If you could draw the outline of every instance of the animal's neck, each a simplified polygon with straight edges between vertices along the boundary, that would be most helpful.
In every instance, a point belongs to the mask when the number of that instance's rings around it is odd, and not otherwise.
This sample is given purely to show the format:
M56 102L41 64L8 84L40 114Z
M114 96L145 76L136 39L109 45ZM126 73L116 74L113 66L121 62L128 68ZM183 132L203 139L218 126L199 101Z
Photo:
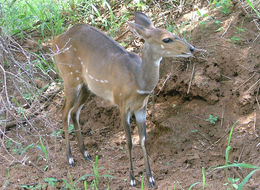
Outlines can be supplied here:
M142 51L142 63L139 69L138 76L139 90L148 92L150 91L151 93L157 84L159 79L159 72L160 62L162 58L162 57L155 52L152 47L150 47L146 42Z

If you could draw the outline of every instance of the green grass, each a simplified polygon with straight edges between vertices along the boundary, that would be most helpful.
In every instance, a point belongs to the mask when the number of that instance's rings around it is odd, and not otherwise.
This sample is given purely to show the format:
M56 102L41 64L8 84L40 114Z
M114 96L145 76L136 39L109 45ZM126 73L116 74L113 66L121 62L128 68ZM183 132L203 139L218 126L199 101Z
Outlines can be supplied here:
M247 3L252 9L258 17L259 19L260 17L260 13L259 12L254 6L252 2L253 1L247 0L246 1Z
M46 0L22 0L13 2L12 0L7 0L2 3L2 18L0 18L0 24L3 28L4 31L11 35L14 35L23 38L33 32L39 33L43 39L50 38L51 36L55 36L63 32L67 28L74 24L81 22L89 22L96 27L105 29L109 34L113 35L119 31L121 25L128 19L130 14L124 11L124 15L118 18L114 14L112 5L116 3L113 0L110 5L109 1L92 0L88 1L80 0L68 0L60 1Z
M22 38L25 34L23 31L28 32L36 30L40 32L43 38L47 35L56 35L64 31L62 24L65 20L62 18L60 13L61 9L65 10L69 8L66 7L66 1L55 1L58 3L54 3L53 0L23 0L17 1L7 0L2 3L2 12L3 18L0 19L0 23L4 30L11 35L17 35Z
M226 165L217 167L214 169L225 169L235 167L242 169L254 169L243 179L235 178L231 178L227 177L227 180L228 182L224 184L225 186L230 185L234 188L238 190L242 190L245 185L256 171L260 170L260 166L257 166L245 163L231 163L230 165L229 156L231 148L230 141L231 143L231 138L233 133L234 127L237 125L238 121L236 121L232 126L230 131L229 134L227 146L225 153L225 164ZM242 182L240 184L238 183L241 179Z
M89 188L93 190L98 190L99 188L99 183L101 178L106 178L110 179L115 178L111 175L106 175L108 174L101 175L99 174L99 170L103 168L98 165L98 156L96 156L96 159L94 163L93 161L93 168L92 166L93 172L93 174L86 174L82 176L75 180L73 180L73 176L71 174L69 168L68 171L68 179L63 178L60 180L57 179L52 177L46 178L44 178L44 182L48 183L51 187L55 187L54 188L62 185L61 182L63 182L64 183L63 188L65 189L76 190L80 189L78 184L81 183L83 183L84 189L86 190ZM92 179L89 186L87 182L88 181L90 181L90 179ZM109 187L106 189L110 189Z

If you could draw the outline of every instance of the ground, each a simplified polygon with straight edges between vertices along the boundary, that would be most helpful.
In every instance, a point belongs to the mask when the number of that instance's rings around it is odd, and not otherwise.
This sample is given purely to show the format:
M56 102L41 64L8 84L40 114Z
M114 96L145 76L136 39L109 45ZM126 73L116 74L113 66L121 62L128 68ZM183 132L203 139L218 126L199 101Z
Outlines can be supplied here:
M231 128L235 126L230 141L229 163L248 163L256 166L260 166L260 142L259 85L260 47L259 38L254 42L259 31L251 18L246 17L244 12L237 4L231 14L225 15L216 10L212 12L212 19L201 18L195 27L184 29L191 31L190 42L197 48L207 50L195 54L193 58L185 59L164 59L161 64L161 76L160 81L154 92L154 102L150 97L147 113L147 144L151 166L156 183L156 189L188 189L193 183L200 182L191 189L202 189L203 183L203 175L201 171L205 170L206 190L234 188L228 178L232 179L239 178L240 182L253 170L247 169L230 168L226 170L215 167L225 165L227 147ZM0 186L4 189L22 189L20 185L35 186L41 184L46 184L45 189L59 189L65 186L63 179L75 181L85 174L93 174L93 165L98 155L99 177L100 175L99 189L141 189L142 176L145 175L143 155L139 142L137 126L132 118L132 127L134 147L133 152L134 167L137 183L137 187L130 187L128 182L129 168L126 141L123 128L121 127L118 108L93 95L85 105L80 115L80 121L86 147L92 157L92 162L86 162L80 153L73 132L70 136L76 166L72 168L67 165L65 153L65 142L63 134L58 134L59 129L62 129L61 118L61 109L64 102L62 90L54 98L49 106L43 112L51 118L53 128L47 127L43 121L35 119L33 128L13 128L7 132L9 138L15 140L22 136L22 142L25 144L32 141L38 145L42 144L37 133L41 135L48 154L46 158L41 148L28 148L25 154L21 154L19 158L24 158L24 162L5 165L3 157L8 158L13 155L1 148L1 155ZM243 188L249 190L260 190L260 172L258 169ZM55 184L55 188L46 182L46 178L54 178L58 180ZM215 20L223 22L224 30L216 31L219 27ZM179 18L179 22L183 22L192 15L187 14ZM92 175L86 178L89 185L95 179ZM144 178L144 189L149 189L148 181ZM83 182L79 181L75 186L83 189ZM236 27L242 27L245 31L239 33ZM240 40L230 40L235 34ZM209 119L210 115L217 117L215 121Z

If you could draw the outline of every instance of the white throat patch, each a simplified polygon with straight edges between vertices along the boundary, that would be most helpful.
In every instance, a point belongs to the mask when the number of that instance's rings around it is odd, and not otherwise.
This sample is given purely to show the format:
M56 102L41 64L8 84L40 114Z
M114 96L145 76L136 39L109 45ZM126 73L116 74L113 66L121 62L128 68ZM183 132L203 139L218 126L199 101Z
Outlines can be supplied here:
M160 63L162 59L162 57L159 58L159 59L154 62L155 66L158 66L159 68L160 64Z

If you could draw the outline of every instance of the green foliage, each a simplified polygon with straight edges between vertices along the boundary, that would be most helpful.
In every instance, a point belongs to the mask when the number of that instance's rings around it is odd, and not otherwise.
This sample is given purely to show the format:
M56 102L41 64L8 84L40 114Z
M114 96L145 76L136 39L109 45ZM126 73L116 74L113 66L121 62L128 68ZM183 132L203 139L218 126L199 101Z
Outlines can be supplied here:
M229 134L228 142L227 147L225 153L225 165L229 164L228 163L229 157L229 152L231 148L230 144L231 138L233 131L234 128L238 122L237 120L232 126Z
M45 189L46 188L46 184L41 185L43 184L38 184L36 185L21 185L20 187L24 189L28 189L33 190L38 189L42 190L40 189Z
M214 0L210 3L212 3L218 8L220 8L220 11L225 14L229 14L231 12L230 8L233 6L232 1L233 0Z
M218 122L218 117L216 116L214 117L211 113L207 119L204 120L208 122L209 122L209 123L214 125L216 122L217 120Z
M51 177L49 178L44 178L44 181L48 183L51 187L54 187L58 181L59 180Z
M254 7L253 3L249 0L246 0L246 1L248 4L256 14L258 17L259 18L260 18L260 14L258 10Z
M3 18L0 18L0 25L3 26L3 29L12 35L19 35L22 39L24 36L23 31L28 31L39 30L43 38L47 34L56 35L63 32L62 24L64 20L61 17L59 13L59 9L66 6L63 6L67 3L62 1L58 1L54 4L52 0L29 0L17 1L7 0L2 3L2 12Z
M196 182L194 183L190 186L188 190L190 190L196 185L200 183L201 182Z
M234 189L238 189L238 183L240 179L238 178L227 178L228 182L223 185L225 186L229 186L227 189L227 190L231 190L230 186L233 187Z
M76 180L73 180L73 178L69 170L68 171L68 180L64 178L60 180L51 177L49 178L44 178L44 181L50 185L50 186L55 188L58 184L59 186L62 185L58 182L63 182L64 184L64 189L76 190L81 189L77 187L78 182L83 182L84 188L86 190L88 189L87 179L90 178L94 178L91 182L90 186L89 184L90 189L94 189L98 190L99 189L98 185L99 185L100 178L114 178L113 176L109 175L101 175L99 174L99 170L103 168L101 167L99 167L98 164L98 156L96 156L96 159L94 163L93 164L93 170L94 174L86 174L82 176Z
M41 136L40 135L40 145L36 145L36 147L42 151L44 156L45 160L48 161L48 153L46 148L42 140Z
M225 164L226 165L217 167L214 169L224 169L228 168L237 167L241 169L243 168L250 169L255 169L249 173L242 181L239 185L239 181L242 179L236 178L227 178L228 182L223 185L227 186L228 186L228 185L238 190L242 190L244 186L248 181L250 178L255 172L260 170L260 166L255 166L250 164L244 163L237 163L229 164L229 152L231 148L230 144L231 140L231 138L234 128L238 122L237 120L232 126L229 134L227 146L225 156ZM229 187L227 188L230 189Z
M205 189L206 183L205 170L204 166L203 168L202 166L202 174L203 178L202 183L203 190Z
M141 177L141 190L145 189L144 188L144 172Z

